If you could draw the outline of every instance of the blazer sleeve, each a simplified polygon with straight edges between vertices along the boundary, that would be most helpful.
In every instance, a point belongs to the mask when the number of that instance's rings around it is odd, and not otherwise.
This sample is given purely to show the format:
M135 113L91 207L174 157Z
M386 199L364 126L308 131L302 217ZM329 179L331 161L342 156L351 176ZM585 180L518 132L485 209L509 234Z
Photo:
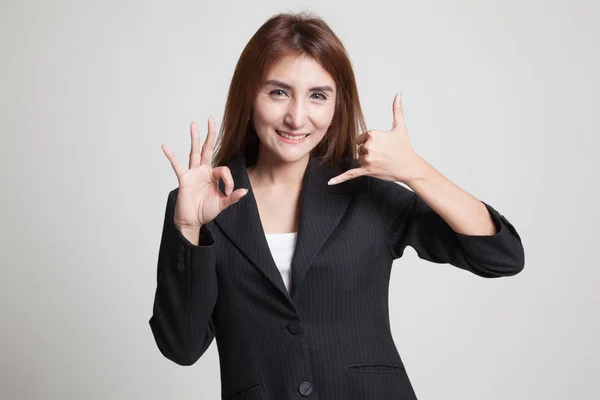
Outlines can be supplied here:
M158 257L157 272L157 282L152 315L149 322L155 341L161 353L167 358L180 365L191 365L197 361L214 339L214 325L211 317L217 298L218 289L216 271L216 246L213 236L205 224L201 229L199 246L190 243L176 226L173 219L175 206L179 189L175 188L168 196Z
M491 235L467 235L455 232L431 207L414 192L394 182L382 180L370 177L369 191L372 200L382 217L388 239L388 247L393 259L401 258L407 245L414 248L419 258L436 263L447 263L469 271L479 276L488 278L515 275L524 268L524 250L520 236L512 224L502 215L490 205L482 201L488 210L496 227L496 233Z

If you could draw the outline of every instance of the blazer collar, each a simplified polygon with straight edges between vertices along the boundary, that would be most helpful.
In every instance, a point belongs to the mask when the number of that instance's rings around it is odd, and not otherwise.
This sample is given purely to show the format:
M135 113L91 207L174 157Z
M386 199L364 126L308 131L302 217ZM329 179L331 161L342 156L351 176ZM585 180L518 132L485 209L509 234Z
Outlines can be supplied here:
M297 292L317 253L339 223L352 197L356 184L356 180L349 180L336 185L326 185L329 179L344 171L340 168L330 168L320 163L311 154L304 174L300 197L300 208L299 225L295 250L291 264L292 279L291 284L291 294L286 289L281 274L276 265L269 248L260 218L256 201L246 169L246 159L243 152L238 152L228 163L234 182L234 190L247 187L248 193L237 202L224 210L216 217L215 221L225 234L234 244L276 287L294 308L293 298ZM224 186L221 180L218 184L224 194Z

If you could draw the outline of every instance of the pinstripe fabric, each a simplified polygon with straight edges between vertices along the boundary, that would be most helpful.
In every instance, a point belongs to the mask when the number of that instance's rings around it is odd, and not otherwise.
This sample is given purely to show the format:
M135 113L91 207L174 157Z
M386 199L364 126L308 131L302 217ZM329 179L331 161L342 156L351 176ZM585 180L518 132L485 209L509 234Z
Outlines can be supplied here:
M471 236L455 233L442 219L411 191L398 184L369 177L361 177L330 187L326 182L348 167L347 163L335 170L319 164L311 157L305 174L301 193L298 237L292 263L292 288L288 293L269 250L247 174L244 153L239 153L229 163L236 188L249 188L247 195L202 227L199 247L191 245L172 222L178 189L169 192L158 259L156 295L150 325L160 353L179 365L191 365L203 354L215 338L219 351L222 399L233 400L267 399L280 400L288 399L413 400L417 398L391 334L388 305L389 279L393 260L401 257L406 246L413 246L420 258L438 263L448 263L484 277L510 276L519 272L524 266L524 253L520 237L508 220L486 203L499 232L490 236Z

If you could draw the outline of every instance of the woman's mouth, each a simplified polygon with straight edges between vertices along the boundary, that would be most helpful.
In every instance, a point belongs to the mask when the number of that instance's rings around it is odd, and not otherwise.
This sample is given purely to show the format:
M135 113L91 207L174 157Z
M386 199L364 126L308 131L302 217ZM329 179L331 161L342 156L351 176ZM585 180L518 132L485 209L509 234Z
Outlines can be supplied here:
M294 135L290 135L284 132L276 130L277 133L279 137L283 140L287 142L296 143L302 142L309 134L302 135L300 136Z

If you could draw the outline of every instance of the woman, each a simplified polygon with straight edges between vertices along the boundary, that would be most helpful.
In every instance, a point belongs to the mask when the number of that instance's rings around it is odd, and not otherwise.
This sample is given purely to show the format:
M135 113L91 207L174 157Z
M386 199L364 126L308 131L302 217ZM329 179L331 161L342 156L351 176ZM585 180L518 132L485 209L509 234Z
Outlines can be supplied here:
M222 399L417 399L390 332L387 294L392 261L402 256L405 246L413 246L420 258L437 263L448 263L483 277L511 276L523 270L524 252L518 232L501 214L448 181L409 146L399 94L393 99L391 131L366 130L351 64L342 43L321 19L302 14L279 14L268 20L254 35L242 53L233 76L216 154L212 154L216 136L215 122L209 118L207 136L201 150L197 127L192 122L189 170L185 170L166 147L162 147L177 176L180 186L169 193L159 254L157 286L151 328L162 355L181 365L193 365L216 337L220 358ZM393 182L404 182L412 191Z

